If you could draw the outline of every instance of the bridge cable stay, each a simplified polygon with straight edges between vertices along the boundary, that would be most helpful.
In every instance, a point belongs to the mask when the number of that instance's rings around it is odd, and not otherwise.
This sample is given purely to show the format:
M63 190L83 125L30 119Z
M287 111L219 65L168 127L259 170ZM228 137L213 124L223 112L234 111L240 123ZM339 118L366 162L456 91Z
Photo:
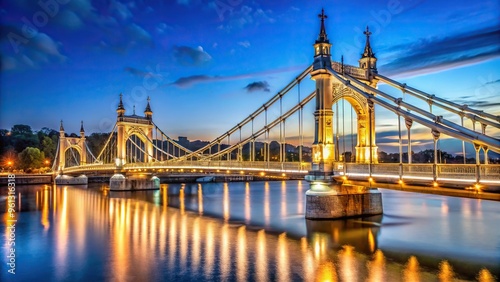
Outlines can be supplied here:
M262 113L266 113L266 121L267 119L267 109L271 106L277 102L292 89L303 79L312 72L312 65L310 65L299 75L274 96L242 121L236 125L226 132L219 136L213 140L208 144L197 150L191 153L180 158L179 160L184 160L195 155L202 156L204 151L210 150L214 146L218 145L218 151L220 151L220 144L227 136L227 138L234 133L239 130L239 128L244 126L252 121L256 117Z
M87 150L88 154L89 153L93 160L92 162L95 162L97 160L93 154L88 146L88 144L89 143L85 142L85 146Z
M154 125L157 132L159 131L162 137L162 141L164 136L165 139L166 137L166 141L171 143L174 146L180 150L184 151L185 155L192 154L199 157L200 155L201 154L192 151L177 143L177 142L167 135L153 122L153 126ZM176 158L175 155L174 158ZM180 156L180 153L179 154Z
M72 156L74 161L75 161L77 167L78 166L80 165L80 161L76 158L76 156L74 152L74 150L71 145L72 145L67 139L66 142L69 146L68 145L68 150L70 150Z
M274 127L282 122L288 118L299 110L306 104L312 100L316 96L316 92L314 91L305 98L298 104L293 107L281 116L277 118L263 127L259 130L255 131L254 134L242 140L236 144L230 146L216 153L206 157L201 160L206 160L211 159L215 157L221 156L229 153L241 146L249 142L250 140L255 139L260 136L267 133L269 129Z
M475 122L475 121L492 126L496 128L500 128L500 116L496 116L492 114L479 110L471 108L466 105L461 105L447 100L424 92L417 89L401 83L379 74L376 74L375 77L380 80L388 84L401 90L406 93L425 101L436 105L444 109L459 115L464 116Z
M101 159L102 156L110 142L115 136L114 132L115 134L117 127L117 125L116 122L113 128L110 132L109 136L105 144L98 155L96 159L96 163L98 163ZM103 159L102 163L105 163Z
M489 142L493 144L493 146L500 147L500 140L493 137L488 136L483 133L479 133L457 124L446 119L441 116L437 116L422 109L414 106L403 101L388 94L363 83L356 79L348 75L344 75L352 81L353 81L361 87L370 92L378 94L383 97L399 105L402 105L408 109L410 109L429 119L433 120L435 123L439 123L465 134L472 136L471 138L475 139L479 139L480 141Z
M179 158L177 157L176 156L164 151L153 142L147 135L142 132L141 133L141 134L147 141L153 145L153 148L162 153L174 159L175 159ZM179 150L182 149L190 152L189 150L180 145L179 145L177 146L176 146ZM170 139L172 144L178 144L166 135L164 135L166 137ZM160 161L158 159L154 158L156 161ZM151 155L149 156L153 157L155 156L151 156ZM158 128L157 126L156 128ZM161 132L161 130L159 131ZM163 131L162 133L163 135ZM149 153L147 154L149 155Z
M347 87L361 95L366 99L379 105L395 113L416 121L424 126L434 130L456 138L481 145L487 145L491 150L500 152L500 141L496 139L470 130L453 123L446 121L441 117L436 116L419 109L417 112L421 113L429 119L426 119L412 113L408 110L402 110L399 106L404 103L405 107L409 107L408 109L416 110L417 108L403 102L399 99L366 85L363 83L347 75L344 78L335 72L331 73ZM362 88L367 89L371 92L379 94L397 105L397 106L392 105L386 101L381 99L358 88L351 84L350 81L353 81L361 86Z
M56 171L56 168L58 163L60 151L60 142L57 142L56 153L54 157L53 163L51 169L52 171Z
M135 150L139 149L144 155L147 155L152 159L156 161L158 161L158 160L154 158L154 156L150 154L143 149L131 138L129 138L128 141L130 141L131 145L133 145L136 147L134 148ZM137 155L137 151L134 154L135 157ZM132 158L131 159L132 161Z

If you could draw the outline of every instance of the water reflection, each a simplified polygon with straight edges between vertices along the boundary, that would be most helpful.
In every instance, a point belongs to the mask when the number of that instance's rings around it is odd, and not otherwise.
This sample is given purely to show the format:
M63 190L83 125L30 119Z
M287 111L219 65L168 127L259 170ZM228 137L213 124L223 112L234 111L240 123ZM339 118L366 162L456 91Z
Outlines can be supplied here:
M315 253L324 253L326 248L331 248L338 249L346 245L353 247L356 251L371 255L378 247L377 239L380 228L380 224L382 221L382 215L378 215L365 218L361 220L324 220L320 221L310 220L306 220L307 233L314 245Z
M457 264L444 262L439 266L435 263L435 272L427 272L419 265L425 261L415 256L403 258L402 263L395 263L388 253L381 251L381 234L399 226L386 218L402 221L402 217L380 216L358 220L332 221L311 221L303 219L303 203L297 201L304 191L287 181L258 186L253 184L175 185L162 185L160 191L126 193L108 193L104 190L70 187L21 189L23 209L34 211L20 214L27 228L19 230L19 248L30 249L30 256L22 255L18 263L31 266L32 270L19 273L19 280L35 281L41 276L49 280L130 280L145 281L170 280L291 281L295 280L318 281L386 281L401 280L408 281L449 280L461 276L453 270ZM440 201L426 205L430 212L446 207L448 217L452 217L456 203ZM477 212L480 206L472 202L468 204L471 217L486 216ZM473 273L483 282L493 276L488 270Z

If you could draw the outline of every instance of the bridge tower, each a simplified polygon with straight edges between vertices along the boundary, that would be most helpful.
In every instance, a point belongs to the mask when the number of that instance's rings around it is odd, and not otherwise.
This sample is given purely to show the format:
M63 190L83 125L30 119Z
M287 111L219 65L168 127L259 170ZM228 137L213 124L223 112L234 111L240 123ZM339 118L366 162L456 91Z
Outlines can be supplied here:
M87 157L86 151L85 138L85 133L82 120L81 124L80 133L80 137L66 137L62 119L60 125L59 149L58 169L61 174L66 166L66 152L71 149L75 149L79 154L79 165L84 165L87 161L86 157Z
M125 110L122 98L122 94L120 94L120 99L118 107L116 111L117 113L117 157L116 162L117 168L121 168L126 162L126 158L127 154L126 147L127 140L134 135L138 137L145 145L146 154L144 156L144 162L152 162L153 148L152 140L153 140L153 127L152 117L153 113L150 104L150 99L148 96L147 105L144 111L144 116L139 116L135 114L135 109L132 115L125 115Z
M144 143L144 163L153 162L154 160L152 156L154 151L153 138L154 125L152 120L153 112L150 105L150 98L148 97L146 106L144 112L144 116L135 115L135 105L133 115L125 115L125 111L122 94L120 94L120 100L116 111L117 113L117 154L115 162L116 166L115 174L110 179L110 190L123 190L150 189L159 189L160 182L158 177L154 176L148 177L145 174L141 175L135 175L126 172L124 168L127 158L127 140L133 136L135 136Z
M367 37L365 49L359 62L360 67L346 66L342 63L332 62L331 57L331 45L328 39L325 27L325 21L327 17L322 9L322 13L318 15L321 21L319 36L314 45L314 58L313 67L310 78L316 82L316 108L314 113L315 121L315 136L312 148L313 157L312 164L312 169L305 178L311 183L310 188L306 193L306 218L315 219L373 215L382 213L382 202L380 192L375 188L347 185L337 182L334 177L335 153L333 122L334 114L332 110L332 105L340 99L345 99L352 105L358 117L358 142L356 148L356 163L377 163L377 148L375 144L375 122L373 103L369 103L366 98L344 86L338 75L352 76L372 86L376 86L376 80L372 78L376 70L376 59L369 42L369 31L364 32Z
M315 121L315 138L312 146L313 160L313 171L326 173L325 177L329 177L333 169L333 163L335 160L335 154L333 128L333 113L332 108L333 104L332 85L332 81L333 77L330 71L332 63L331 60L331 47L325 30L324 21L327 17L322 9L322 13L319 16L321 20L321 24L319 36L314 45L315 52L314 56L313 69L311 73L311 79L316 81L316 109L314 113Z

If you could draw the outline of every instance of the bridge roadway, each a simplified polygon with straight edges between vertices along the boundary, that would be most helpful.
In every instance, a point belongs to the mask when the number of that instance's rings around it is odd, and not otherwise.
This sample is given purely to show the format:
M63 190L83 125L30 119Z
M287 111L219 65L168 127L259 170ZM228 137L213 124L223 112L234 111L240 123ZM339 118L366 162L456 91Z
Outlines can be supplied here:
M334 173L340 181L352 180L359 181L370 181L374 183L428 185L447 187L473 187L491 190L500 190L500 165L494 164L481 165L473 164L409 164L389 163L369 164L347 163L337 162L334 166ZM295 178L306 175L311 169L311 163L287 162L211 161L167 161L165 162L139 163L125 164L121 169L127 173L153 173L157 174L180 173L225 173L249 175L291 176ZM64 168L64 174L76 175L83 174L107 174L115 172L117 167L113 164L88 164L75 167Z

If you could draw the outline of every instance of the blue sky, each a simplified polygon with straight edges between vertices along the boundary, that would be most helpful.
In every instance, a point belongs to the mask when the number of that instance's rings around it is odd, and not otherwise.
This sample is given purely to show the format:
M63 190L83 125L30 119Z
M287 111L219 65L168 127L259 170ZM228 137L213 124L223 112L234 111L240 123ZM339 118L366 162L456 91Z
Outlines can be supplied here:
M193 139L211 140L235 125L280 90L312 62L314 41L319 31L318 13L324 8L327 15L326 28L332 46L332 59L339 60L342 54L347 64L356 65L364 45L363 29L369 25L373 33L371 43L378 60L379 72L438 96L473 106L500 115L500 5L498 1L420 1L416 0L362 1L261 1L227 0L128 1L54 0L48 1L40 1L17 0L0 3L1 26L0 49L2 55L0 85L0 128L9 128L15 124L29 124L36 130L45 127L57 129L62 118L68 132L79 132L80 120L84 120L87 132L108 132L114 124L119 93L123 93L128 115L135 104L138 115L143 113L147 96L151 97L154 122L174 138L180 135ZM378 111L380 131L392 132L395 121L382 111ZM303 82L304 94L314 88L312 82ZM307 108L305 114L312 117L312 109ZM380 89L389 91L386 86L380 84Z

